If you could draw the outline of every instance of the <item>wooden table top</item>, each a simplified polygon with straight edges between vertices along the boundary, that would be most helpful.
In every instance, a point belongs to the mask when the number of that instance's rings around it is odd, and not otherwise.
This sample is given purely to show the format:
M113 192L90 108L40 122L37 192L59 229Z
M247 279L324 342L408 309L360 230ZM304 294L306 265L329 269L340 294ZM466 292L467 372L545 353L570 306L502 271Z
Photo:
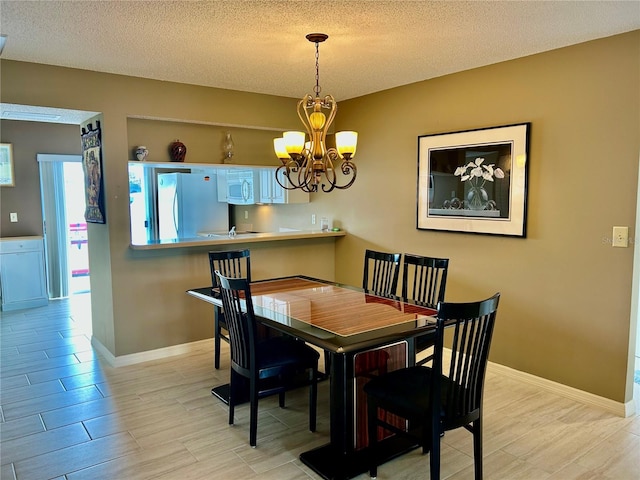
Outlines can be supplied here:
M371 295L359 290L302 277L287 278L251 283L252 299L256 312L265 315L265 309L278 316L288 317L343 337L372 331L378 329L401 324L432 320L435 310L391 299Z
M398 299L390 299L365 293L362 289L303 276L294 276L251 282L251 289L254 312L262 323L304 340L323 349L337 353L354 352L385 344L435 332L435 310ZM210 286L187 290L189 295L220 307L223 302Z

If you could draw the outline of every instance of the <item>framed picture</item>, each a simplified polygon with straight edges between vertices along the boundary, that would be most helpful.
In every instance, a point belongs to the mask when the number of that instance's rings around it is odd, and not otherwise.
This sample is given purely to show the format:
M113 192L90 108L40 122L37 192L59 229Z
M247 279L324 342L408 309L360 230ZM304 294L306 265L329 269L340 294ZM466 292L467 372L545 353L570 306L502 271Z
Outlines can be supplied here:
M422 229L526 237L527 180L528 146L530 123L511 125L448 133L418 136L418 157L417 228Z
M87 125L87 129L82 128L82 147L83 167L85 183L85 196L86 200L85 221L93 223L105 223L102 163L101 150L101 137L100 122L98 121L94 130L91 123Z
M13 161L12 144L6 143L0 143L0 186L15 186L14 168Z

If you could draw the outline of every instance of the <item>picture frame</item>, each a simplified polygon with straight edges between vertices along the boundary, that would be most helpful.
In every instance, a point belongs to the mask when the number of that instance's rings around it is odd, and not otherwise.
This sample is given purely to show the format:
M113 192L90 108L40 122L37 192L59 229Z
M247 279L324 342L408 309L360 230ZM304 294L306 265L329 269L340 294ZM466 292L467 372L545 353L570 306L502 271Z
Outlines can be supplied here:
M90 122L86 128L81 128L82 154L82 158L84 175L86 207L85 212L85 222L106 224L104 211L103 174L101 150L101 133L100 122L97 121L95 130Z
M530 122L517 124L438 134L423 135L418 137L417 229L526 237L527 181Z
M0 186L11 187L15 186L15 179L12 144L8 143L0 143Z

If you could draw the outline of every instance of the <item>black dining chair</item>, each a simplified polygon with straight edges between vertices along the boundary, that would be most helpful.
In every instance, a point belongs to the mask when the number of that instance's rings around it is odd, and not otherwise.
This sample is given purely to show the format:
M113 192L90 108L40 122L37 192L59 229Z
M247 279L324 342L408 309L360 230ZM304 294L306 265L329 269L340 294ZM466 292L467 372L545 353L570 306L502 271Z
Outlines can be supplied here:
M403 254L403 266L401 294L404 299L416 301L436 309L438 303L444 301L447 278L449 259L423 256L411 254ZM434 346L433 335L423 335L415 339L415 349L416 355ZM431 354L417 362L419 366L432 360Z
M255 448L257 441L258 399L278 394L280 407L285 408L285 392L304 385L309 385L309 428L313 433L316 429L318 352L304 343L286 335L260 339L257 333L257 323L254 312L249 282L246 278L230 278L216 272L219 281L222 300L229 334L231 355L231 369L229 395L229 424L233 424L235 406L241 402L246 384L241 378L247 378L249 385L250 419L250 445Z
M242 250L220 251L212 251L208 252L213 291L214 295L218 294L220 286L215 272L218 271L223 275L235 278L245 278L251 283L251 274L250 251L249 249ZM221 340L229 343L228 329L224 315L224 312L216 307L214 319L214 365L215 369L220 369L220 356Z
M484 382L488 357L500 295L499 292L487 300L471 303L440 303L438 307L433 367L417 366L396 370L375 378L364 386L368 404L367 416L370 448L370 477L377 477L376 452L379 434L385 431L401 435L410 435L422 448L424 453L430 451L430 479L435 480L440 479L440 447L441 435L446 431L463 427L473 434L475 480L482 480L482 430ZM389 414L400 416L408 421L408 427L406 431L385 421ZM445 330L451 333L451 357L445 370L443 358L445 343Z
M362 288L368 293L384 297L393 297L396 295L400 269L401 253L390 253L377 251L366 249L365 251L362 284ZM325 372L329 373L331 360L329 354L325 351Z
M391 253L365 249L362 287L367 294L388 298L396 296L400 269L401 253ZM385 348L362 352L354 358L354 374L356 403L363 404L363 408L358 408L356 414L356 423L366 429L367 424L365 403L366 397L361 386L371 378L387 372L389 368L390 352ZM325 352L325 365L330 364L330 359ZM373 297L370 301L376 301Z
M366 249L365 253L363 274L362 287L367 292L386 297L391 297L396 295L400 268L401 253L390 253L377 251Z

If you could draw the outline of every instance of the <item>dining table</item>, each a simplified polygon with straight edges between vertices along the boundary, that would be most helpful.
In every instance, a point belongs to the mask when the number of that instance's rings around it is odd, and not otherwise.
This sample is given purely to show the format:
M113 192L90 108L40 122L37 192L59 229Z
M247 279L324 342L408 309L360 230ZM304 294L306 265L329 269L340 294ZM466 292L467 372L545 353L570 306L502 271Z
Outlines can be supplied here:
M426 305L396 297L381 297L356 287L300 275L255 281L250 284L255 316L265 326L304 341L326 352L328 366L330 425L329 443L302 453L299 459L323 478L330 480L342 480L352 478L368 470L369 464L368 438L366 428L366 397L361 389L371 376L415 364L414 339L419 336L435 335L436 310ZM402 436L386 434L378 444L381 448L376 453L378 461L390 459L418 446ZM215 288L209 286L187 290L188 294L214 305L214 315L218 315L223 303ZM228 391L228 384L212 389L223 402ZM406 428L406 421L399 419L398 428Z

